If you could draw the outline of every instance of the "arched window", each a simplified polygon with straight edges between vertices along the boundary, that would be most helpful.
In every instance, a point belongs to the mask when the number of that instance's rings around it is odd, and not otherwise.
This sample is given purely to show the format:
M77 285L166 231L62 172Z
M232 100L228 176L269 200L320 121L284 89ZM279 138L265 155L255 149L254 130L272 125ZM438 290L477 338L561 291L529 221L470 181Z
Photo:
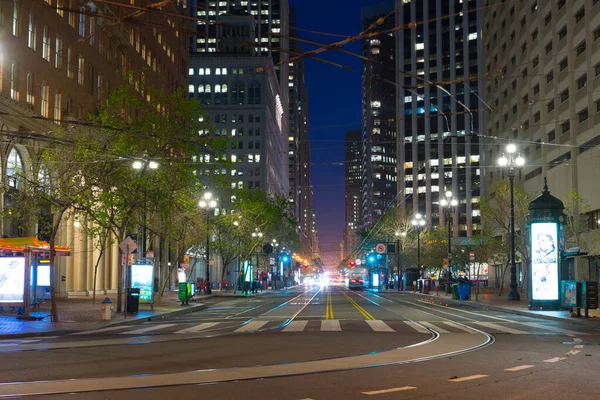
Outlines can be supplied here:
M198 87L198 93L197 97L198 101L202 104L204 104L204 85L202 84L201 83Z
M251 104L260 104L261 102L261 87L259 83L255 82L254 82L249 85L248 90L249 88L248 103Z
M217 84L216 86L215 84L215 93L221 93L221 85Z
M188 89L189 91L189 93L195 93L195 85L191 84L190 84Z
M232 86L231 96L232 104L237 104L241 105L244 104L244 86L243 84L238 82L239 83L234 83Z
M228 104L228 85L226 84L222 84L221 87L221 104Z
M50 191L50 177L48 171L44 166L40 166L40 168L38 172L38 180L37 184L41 189L42 190L47 193Z
M9 154L7 161L6 174L7 181L10 187L19 188L21 180L20 176L24 170L22 160L20 155L14 147Z
M208 105L212 103L211 98L212 100L212 94L211 96L212 90L212 88L210 84L206 84L204 88L205 95L204 100L204 104L206 104Z

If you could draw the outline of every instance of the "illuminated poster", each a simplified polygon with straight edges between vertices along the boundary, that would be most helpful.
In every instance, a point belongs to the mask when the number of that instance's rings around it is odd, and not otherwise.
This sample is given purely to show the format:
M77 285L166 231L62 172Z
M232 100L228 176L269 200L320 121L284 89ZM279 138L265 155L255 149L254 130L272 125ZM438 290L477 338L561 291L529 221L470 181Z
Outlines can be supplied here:
M50 265L48 264L41 264L37 266L37 286L39 287L46 286L50 286Z
M558 268L557 223L532 223L531 228L532 273L532 300L559 300Z
M0 257L0 303L21 303L24 301L25 277L25 258L21 257Z
M153 265L147 264L133 264L131 267L131 276L132 288L139 288L140 290L139 303L152 303L153 274L154 270Z

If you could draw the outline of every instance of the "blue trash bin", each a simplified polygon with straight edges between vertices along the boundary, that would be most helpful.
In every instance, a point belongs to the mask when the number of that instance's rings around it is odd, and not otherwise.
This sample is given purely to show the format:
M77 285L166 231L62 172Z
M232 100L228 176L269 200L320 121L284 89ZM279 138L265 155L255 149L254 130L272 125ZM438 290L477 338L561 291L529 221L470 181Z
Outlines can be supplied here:
M466 300L470 299L470 284L464 283L459 283L458 285L458 289L459 299L462 300Z

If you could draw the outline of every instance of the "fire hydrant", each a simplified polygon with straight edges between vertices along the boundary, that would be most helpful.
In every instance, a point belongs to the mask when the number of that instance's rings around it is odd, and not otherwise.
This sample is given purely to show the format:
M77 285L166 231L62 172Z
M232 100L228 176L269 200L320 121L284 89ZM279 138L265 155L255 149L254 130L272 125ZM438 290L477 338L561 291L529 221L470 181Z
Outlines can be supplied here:
M102 302L102 320L107 321L111 320L111 315L113 301L108 297L106 297Z

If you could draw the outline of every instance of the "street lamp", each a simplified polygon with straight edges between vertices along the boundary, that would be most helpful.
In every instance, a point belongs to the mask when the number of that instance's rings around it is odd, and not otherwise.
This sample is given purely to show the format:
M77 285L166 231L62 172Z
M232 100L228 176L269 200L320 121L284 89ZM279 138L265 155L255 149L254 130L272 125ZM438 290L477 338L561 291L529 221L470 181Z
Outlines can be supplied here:
M447 283L447 287L446 289L447 293L450 293L450 288L451 260L452 252L451 248L452 228L451 214L456 211L456 207L458 206L458 200L454 199L452 191L446 191L445 198L440 200L440 205L444 208L447 222L448 226L448 260Z
M411 222L414 228L417 232L417 253L418 263L419 275L421 275L420 246L420 233L426 223L424 218L421 214L417 213Z
M139 254L142 256L139 258L146 258L146 202L147 201L146 188L144 184L143 194L143 198L142 221L141 243ZM136 170L143 170L150 169L154 170L158 169L158 163L154 161L144 160L137 160L132 163L132 168Z
M406 232L401 232L397 231L395 232L396 242L396 253L397 259L398 277L397 290L400 291L401 284L400 261L400 237L406 237Z
M522 167L526 160L520 155L522 154L516 152L516 146L513 144L508 144L506 148L506 154L503 153L501 157L497 160L500 167L506 169L508 173L510 185L510 219L511 241L511 257L510 280L510 290L508 296L508 300L519 301L520 297L517 288L516 266L515 259L515 228L514 205L514 180L517 169Z
M217 207L217 203L216 199L213 199L211 192L204 192L202 200L199 201L199 207L206 210L206 228L207 232L206 247L206 292L210 293L211 289L210 288L210 218L211 210L213 210Z

